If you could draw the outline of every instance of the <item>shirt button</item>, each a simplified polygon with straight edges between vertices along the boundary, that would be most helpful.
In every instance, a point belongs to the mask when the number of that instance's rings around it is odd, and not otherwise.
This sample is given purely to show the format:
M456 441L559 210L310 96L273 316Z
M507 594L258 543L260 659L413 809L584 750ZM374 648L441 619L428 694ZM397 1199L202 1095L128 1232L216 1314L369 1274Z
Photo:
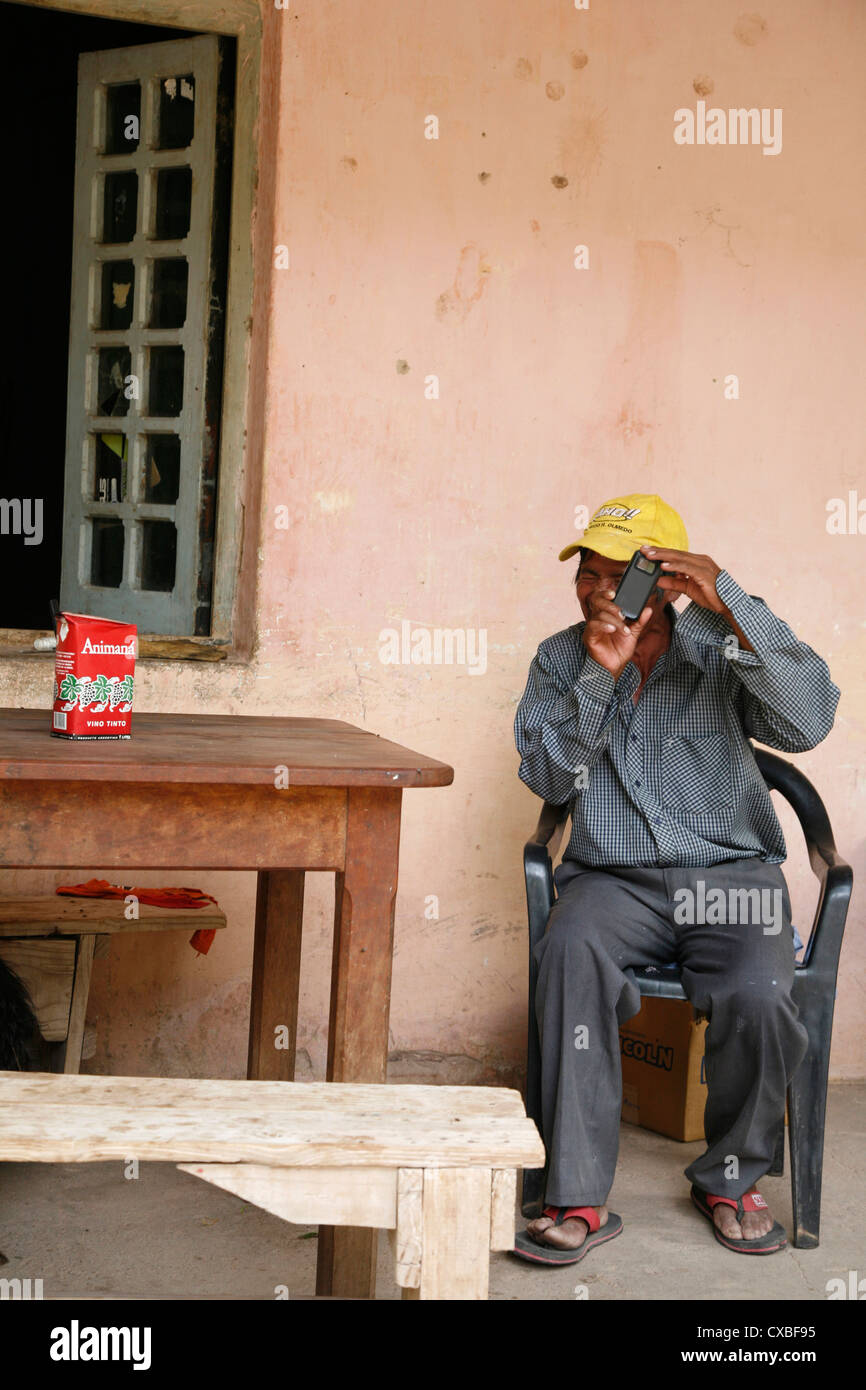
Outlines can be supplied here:
M635 789L639 788L641 785L641 780L637 780L634 784Z
M637 742L638 740L638 736L634 734L630 736L632 742Z

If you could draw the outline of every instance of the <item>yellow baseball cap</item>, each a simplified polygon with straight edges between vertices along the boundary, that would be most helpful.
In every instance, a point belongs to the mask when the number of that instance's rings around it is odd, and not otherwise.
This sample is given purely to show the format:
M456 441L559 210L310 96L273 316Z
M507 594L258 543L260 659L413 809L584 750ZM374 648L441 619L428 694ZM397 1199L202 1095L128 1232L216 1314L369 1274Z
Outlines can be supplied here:
M628 561L636 549L644 545L683 550L688 550L688 538L685 526L679 514L657 494L629 494L612 499L601 505L593 515L580 540L567 546L559 555L560 561L568 560L583 546L613 560Z

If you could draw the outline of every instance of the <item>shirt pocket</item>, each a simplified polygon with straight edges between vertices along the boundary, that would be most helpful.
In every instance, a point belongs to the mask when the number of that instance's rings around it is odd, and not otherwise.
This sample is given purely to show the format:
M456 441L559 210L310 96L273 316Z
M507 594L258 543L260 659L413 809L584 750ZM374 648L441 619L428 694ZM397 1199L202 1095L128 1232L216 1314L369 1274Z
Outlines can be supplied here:
M733 803L733 784L731 750L727 737L723 733L697 737L670 736L664 739L662 745L661 770L662 803L664 809L692 815L698 815L730 808Z

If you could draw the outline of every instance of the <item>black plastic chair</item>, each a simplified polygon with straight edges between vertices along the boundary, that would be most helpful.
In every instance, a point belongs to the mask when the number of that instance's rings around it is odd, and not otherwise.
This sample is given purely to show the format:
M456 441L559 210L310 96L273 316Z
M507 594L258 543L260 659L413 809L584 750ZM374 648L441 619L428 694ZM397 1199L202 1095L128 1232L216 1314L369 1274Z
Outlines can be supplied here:
M795 1247L812 1248L818 1246L827 1083L838 964L853 881L852 869L837 852L827 812L812 784L795 766L772 753L755 748L755 759L768 787L785 795L801 823L813 871L819 880L819 895L812 929L802 961L796 968L792 995L809 1038L808 1049L788 1088L788 1120ZM527 1112L542 1130L540 1091L540 1051L535 1012L537 972L533 951L544 934L555 896L552 867L569 814L569 807L545 802L533 838L525 845L524 858L529 925L529 1005L526 1095ZM678 967L652 971L641 969L633 972L642 994L685 1000ZM539 1214L544 1184L544 1170L524 1171L522 1212L527 1218ZM771 1174L783 1173L784 1122L779 1133Z

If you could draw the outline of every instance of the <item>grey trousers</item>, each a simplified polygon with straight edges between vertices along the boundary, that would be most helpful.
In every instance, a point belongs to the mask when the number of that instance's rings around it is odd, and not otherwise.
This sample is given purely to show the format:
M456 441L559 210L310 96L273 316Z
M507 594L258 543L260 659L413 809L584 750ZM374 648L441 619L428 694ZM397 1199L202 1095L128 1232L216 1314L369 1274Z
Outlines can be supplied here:
M787 1084L805 1054L808 1039L792 999L794 948L787 888L780 867L753 857L707 868L585 870L572 861L562 862L555 874L558 897L535 955L539 968L536 1009L541 1044L543 1132L548 1158L545 1201L553 1206L601 1205L612 1187L618 1148L622 1084L618 1026L640 1010L640 996L632 969L678 962L686 996L709 1020L705 1038L708 1096L705 1112L706 1150L684 1173L703 1192L735 1198L744 1194L771 1166L778 1129L783 1120Z

